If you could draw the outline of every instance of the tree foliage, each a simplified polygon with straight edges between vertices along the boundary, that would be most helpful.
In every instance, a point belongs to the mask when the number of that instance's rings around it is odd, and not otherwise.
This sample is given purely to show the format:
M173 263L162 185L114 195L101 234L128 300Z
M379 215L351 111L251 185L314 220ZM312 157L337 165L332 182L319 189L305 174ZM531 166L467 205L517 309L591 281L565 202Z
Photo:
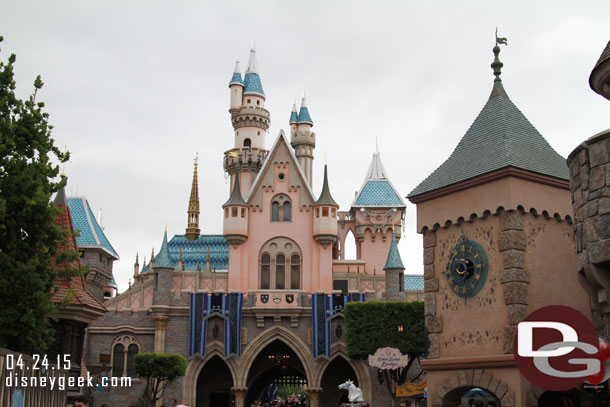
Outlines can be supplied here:
M383 376L389 392L395 398L394 390L391 383L402 384L409 378L414 381L423 373L418 363L414 365L424 353L426 335L424 325L424 303L420 301L412 302L349 302L345 308L346 344L348 357L358 359L368 359L368 355L374 354L378 348L392 347L409 356L407 367L396 369L379 371L378 375ZM409 371L415 365L419 371L415 373Z
M143 395L140 400L140 407L154 407L157 400L161 399L166 389L174 379L185 374L186 366L186 360L182 355L169 354L141 353L135 355L134 367L136 375L147 380L146 387Z
M401 352L412 358L422 355L424 351L424 302L416 301L414 302L354 302L348 303L345 310L346 344L349 357L359 359L367 359L369 354L374 354L378 348L389 347L398 348ZM400 324L403 328L402 332L397 331Z
M52 264L68 260L68 256L60 256L59 245L68 233L54 224L59 211L49 199L66 181L55 181L59 171L58 164L69 159L68 153L63 153L54 145L48 113L43 111L44 103L36 101L37 92L44 86L40 76L35 79L33 94L26 100L19 99L15 94L14 66L17 57L12 53L6 62L0 60L0 346L24 353L43 353L54 339L48 318L56 310L52 300L53 281L57 274Z

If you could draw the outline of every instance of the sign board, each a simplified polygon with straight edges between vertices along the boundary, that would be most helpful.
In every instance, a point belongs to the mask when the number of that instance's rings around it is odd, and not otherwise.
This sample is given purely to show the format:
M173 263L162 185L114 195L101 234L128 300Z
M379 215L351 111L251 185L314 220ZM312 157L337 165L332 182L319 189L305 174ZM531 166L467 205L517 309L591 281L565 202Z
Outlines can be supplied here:
M368 363L372 367L383 369L395 369L407 366L409 360L407 355L401 354L399 350L395 348L385 347L387 348L379 348L374 355L369 355Z
M404 383L403 385L396 385L396 397L408 397L416 395L424 394L425 389L427 385L426 380L420 384L416 384L411 382Z

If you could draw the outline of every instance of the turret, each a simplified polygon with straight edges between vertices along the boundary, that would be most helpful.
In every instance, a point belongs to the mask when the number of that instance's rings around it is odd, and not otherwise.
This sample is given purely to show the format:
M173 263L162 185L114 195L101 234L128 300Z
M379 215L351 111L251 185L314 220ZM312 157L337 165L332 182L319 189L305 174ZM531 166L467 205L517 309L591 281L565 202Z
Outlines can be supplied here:
M234 72L232 76L231 80L229 84L230 92L230 107L229 112L233 115L238 112L242 105L243 90L245 86L241 76L240 65L239 58L236 62Z
M325 164L324 171L324 177L322 190L318 200L314 203L313 208L314 213L313 220L313 236L315 240L325 248L330 244L334 243L337 238L337 211L339 206L333 199L329 188L327 174L327 167Z
M264 108L265 96L258 70L256 58L256 50L252 48L250 54L249 64L244 77L243 84L243 92L240 105L238 110L232 112L232 123L235 130L235 148L245 147L260 148L264 148L265 144L265 135L270 123L270 116L268 111ZM234 73L234 77L236 81L232 81L232 92L241 85L237 81L240 77Z
M137 281L139 274L139 269L140 271L139 264L139 255L140 254L136 253L136 259L134 265L134 272L133 276L134 278L134 282Z
M167 237L167 226L164 233L164 234L161 248L157 256L153 257L154 261L154 269L157 271L163 269L174 270L173 262L171 259Z
M197 165L198 158L196 156L194 164L194 169L191 193L187 212L188 216L188 221L185 235L189 241L193 241L198 239L200 235L199 220L200 209L199 204L198 190Z
M268 152L265 148L265 136L270 124L270 113L264 106L266 98L258 71L255 48L251 48L248 65L242 82L239 63L236 64L235 71L229 84L231 91L231 106L229 110L234 131L234 147L224 152L224 169L233 178L238 170L241 175L242 196L245 196L262 165Z
M293 111L290 118L291 132L291 144L295 150L295 154L310 186L312 185L312 172L313 150L315 147L315 134L311 130L313 123L307 105L305 96L303 96L301 106L298 115L296 115L296 105L293 106Z
M223 206L224 211L223 230L223 235L228 242L235 247L239 246L243 242L248 238L248 204L243 200L240 188L240 177L239 171L237 171L232 191L229 199Z
M402 262L397 246L396 237L393 229L392 232L392 239L390 243L390 247L387 258L386 263L384 267L386 283L386 301L396 301L401 300L400 292L403 292L404 280L404 272L405 268Z

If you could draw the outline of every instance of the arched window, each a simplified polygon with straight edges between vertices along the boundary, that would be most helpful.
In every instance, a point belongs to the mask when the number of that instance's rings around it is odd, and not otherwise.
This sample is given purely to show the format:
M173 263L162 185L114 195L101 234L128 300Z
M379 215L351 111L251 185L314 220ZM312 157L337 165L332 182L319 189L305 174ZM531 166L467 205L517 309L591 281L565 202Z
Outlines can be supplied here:
M117 377L121 377L126 376L131 377L135 377L134 366L134 359L136 354L139 353L139 346L135 337L130 335L123 335L114 340L112 358L112 376Z
M300 257L298 254L294 254L291 256L290 267L290 289L300 289L300 274L301 276L300 267Z
M250 138L246 138L243 143L244 147L249 147L247 148L251 147L251 140Z
M113 377L119 377L123 376L124 366L124 346L121 344L116 344L113 351L112 374Z
M285 201L283 205L283 220L286 221L291 221L291 204L289 201Z
M279 214L280 210L280 206L279 202L275 201L272 204L272 221L278 221L280 220L280 216Z
M266 242L260 249L260 289L293 290L300 290L302 286L301 279L301 266L302 253L300 248L297 243L290 239L283 237L276 237Z
M134 367L134 358L136 354L137 354L139 350L137 345L135 344L131 344L128 348L127 357L126 372L128 377L133 377L135 376Z
M265 253L261 257L261 263L260 267L261 271L260 282L260 289L270 289L270 255Z
M286 267L285 257L282 253L276 256L275 272L276 270L275 277L275 289L285 289L286 287L285 281L286 275L285 271Z
M271 221L292 221L291 210L291 202L289 196L282 194L280 194L272 198L271 209Z

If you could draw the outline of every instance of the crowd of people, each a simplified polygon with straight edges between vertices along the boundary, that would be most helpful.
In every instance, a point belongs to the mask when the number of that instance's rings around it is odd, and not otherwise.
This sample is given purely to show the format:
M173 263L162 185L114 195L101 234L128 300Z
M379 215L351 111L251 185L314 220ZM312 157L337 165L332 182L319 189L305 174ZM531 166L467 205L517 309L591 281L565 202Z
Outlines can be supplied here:
M290 395L285 400L281 399L276 399L272 401L268 402L263 402L262 404L259 400L255 400L250 407L309 407L309 401L304 397L299 397L296 395Z

